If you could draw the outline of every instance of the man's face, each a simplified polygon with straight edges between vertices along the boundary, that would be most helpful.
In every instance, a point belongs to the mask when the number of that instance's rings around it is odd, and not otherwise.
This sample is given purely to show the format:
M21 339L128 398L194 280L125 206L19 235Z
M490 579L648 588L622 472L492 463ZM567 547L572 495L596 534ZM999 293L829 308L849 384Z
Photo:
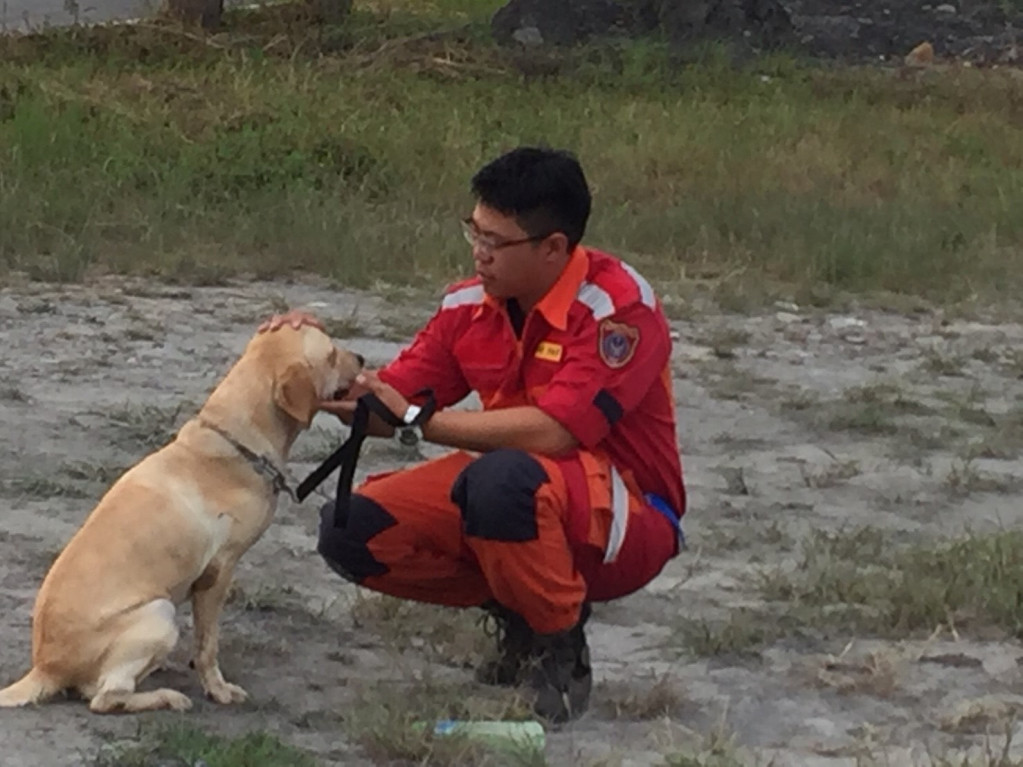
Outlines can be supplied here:
M531 295L547 273L543 266L550 254L549 237L532 237L512 218L482 204L477 204L470 218L463 222L467 239L471 243L476 272L486 292L496 298L519 298Z

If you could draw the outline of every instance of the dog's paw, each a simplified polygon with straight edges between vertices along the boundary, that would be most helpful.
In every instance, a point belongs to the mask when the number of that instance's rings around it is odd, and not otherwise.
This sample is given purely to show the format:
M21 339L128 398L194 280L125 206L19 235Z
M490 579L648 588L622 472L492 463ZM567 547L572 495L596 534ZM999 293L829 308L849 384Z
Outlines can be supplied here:
M209 698L218 703L223 704L242 703L248 699L248 693L240 686L225 682L208 687L206 692Z
M163 691L163 701L166 708L170 710L182 712L191 709L193 704L192 700L184 694L178 691L168 689Z

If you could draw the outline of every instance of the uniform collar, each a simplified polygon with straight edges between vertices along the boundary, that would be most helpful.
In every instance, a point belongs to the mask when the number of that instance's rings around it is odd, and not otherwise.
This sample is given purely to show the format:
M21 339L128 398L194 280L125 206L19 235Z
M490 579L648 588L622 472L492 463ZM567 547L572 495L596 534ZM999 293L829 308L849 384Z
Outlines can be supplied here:
M534 308L541 313L552 328L563 331L567 328L568 313L576 298L588 271L588 259L583 248L578 246L573 251L569 260L558 279Z

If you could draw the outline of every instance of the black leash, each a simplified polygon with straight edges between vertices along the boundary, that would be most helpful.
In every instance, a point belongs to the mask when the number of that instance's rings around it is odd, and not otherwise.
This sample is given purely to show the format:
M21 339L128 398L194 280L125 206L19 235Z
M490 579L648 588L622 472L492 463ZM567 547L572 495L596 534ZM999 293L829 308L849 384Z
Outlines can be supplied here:
M335 520L346 518L356 466L362 444L368 435L370 415L374 413L390 426L397 428L408 426L422 426L436 411L436 401L432 390L421 390L414 397L426 396L426 400L417 416L408 424L388 409L375 394L368 393L358 399L348 439L328 457L305 479L296 487L295 496L300 503L321 484L336 468L341 467L337 488Z

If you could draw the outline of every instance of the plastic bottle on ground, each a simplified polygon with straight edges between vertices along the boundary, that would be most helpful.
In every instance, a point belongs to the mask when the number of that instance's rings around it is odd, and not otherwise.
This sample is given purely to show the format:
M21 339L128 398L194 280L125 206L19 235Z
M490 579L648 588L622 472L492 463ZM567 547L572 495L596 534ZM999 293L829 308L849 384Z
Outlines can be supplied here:
M504 750L531 750L542 751L545 746L545 732L542 724L536 721L512 721L494 720L486 721L442 720L432 724L432 733L436 736L456 735ZM423 723L423 727L430 726Z

